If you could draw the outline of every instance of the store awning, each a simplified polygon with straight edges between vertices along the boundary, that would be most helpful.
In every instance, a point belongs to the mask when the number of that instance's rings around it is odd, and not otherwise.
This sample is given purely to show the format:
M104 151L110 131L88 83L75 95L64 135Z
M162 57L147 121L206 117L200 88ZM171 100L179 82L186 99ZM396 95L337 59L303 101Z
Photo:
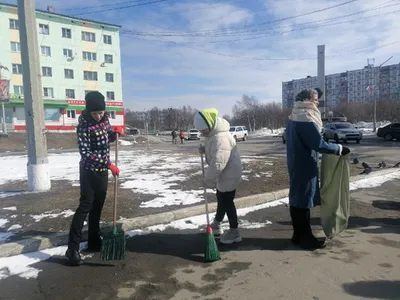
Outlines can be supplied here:
M48 100L46 99L43 101L45 109L46 108L64 108L68 107L69 104L64 100ZM22 99L10 99L10 101L6 103L5 102L5 107L19 107L24 106L24 100Z

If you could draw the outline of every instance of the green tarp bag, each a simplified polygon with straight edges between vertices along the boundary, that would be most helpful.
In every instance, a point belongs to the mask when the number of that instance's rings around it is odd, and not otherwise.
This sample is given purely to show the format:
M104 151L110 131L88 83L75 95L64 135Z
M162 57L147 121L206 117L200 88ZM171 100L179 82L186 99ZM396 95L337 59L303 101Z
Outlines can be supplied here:
M331 239L347 228L350 212L350 174L349 155L341 156L329 154L323 154L321 162L321 175L320 185L321 207L320 211L321 223L324 232L327 238Z

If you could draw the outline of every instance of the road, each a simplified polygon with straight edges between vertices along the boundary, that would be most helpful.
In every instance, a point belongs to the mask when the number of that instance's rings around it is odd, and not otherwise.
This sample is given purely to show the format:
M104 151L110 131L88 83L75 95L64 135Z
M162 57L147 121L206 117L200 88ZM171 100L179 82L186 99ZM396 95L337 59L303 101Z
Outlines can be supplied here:
M31 265L31 274L36 269L41 270L36 278L26 279L16 276L11 276L0 281L0 299L83 299L87 300L98 299L180 300L199 299L209 300L276 299L310 300L385 299L400 299L400 198L399 194L400 180L393 180L377 188L353 191L352 196L352 215L348 229L328 244L327 248L312 252L301 251L290 244L291 228L287 205L282 205L253 211L240 218L242 227L252 223L252 229L242 229L243 243L235 246L219 246L223 260L213 263L204 264L202 256L205 242L204 228L180 230L170 228L158 233L136 236L128 240L128 252L125 261L101 262L97 253L80 267L67 267L63 257L54 256L47 260ZM318 209L313 214L314 232L318 233L319 228Z

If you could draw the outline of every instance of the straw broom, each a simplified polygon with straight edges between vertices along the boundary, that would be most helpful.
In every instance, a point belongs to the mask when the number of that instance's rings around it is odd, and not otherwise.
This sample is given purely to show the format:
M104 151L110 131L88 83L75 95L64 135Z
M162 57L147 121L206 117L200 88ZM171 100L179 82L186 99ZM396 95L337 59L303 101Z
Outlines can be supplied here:
M206 233L207 237L206 240L205 257L205 261L208 262L212 262L217 261L221 259L219 251L214 237L212 228L210 224L209 213L208 202L206 192L206 187L204 161L203 153L200 151L202 167L203 181L203 185L205 204L206 210L207 228Z
M114 194L113 217L113 230L104 236L101 251L101 260L121 260L125 258L126 242L125 231L118 231L117 226L117 198L118 180L118 176L114 176ZM120 134L116 133L115 156L115 164L117 167L118 161L118 149L119 135Z

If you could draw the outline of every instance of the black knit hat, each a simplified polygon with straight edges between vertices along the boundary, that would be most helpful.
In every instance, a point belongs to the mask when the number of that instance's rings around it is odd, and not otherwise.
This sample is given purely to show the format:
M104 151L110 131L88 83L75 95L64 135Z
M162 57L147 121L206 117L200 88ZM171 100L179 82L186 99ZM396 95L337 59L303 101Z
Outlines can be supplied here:
M100 111L105 111L106 107L105 101L105 97L99 92L98 91L94 91L86 94L85 98L86 104L86 110L87 112Z

